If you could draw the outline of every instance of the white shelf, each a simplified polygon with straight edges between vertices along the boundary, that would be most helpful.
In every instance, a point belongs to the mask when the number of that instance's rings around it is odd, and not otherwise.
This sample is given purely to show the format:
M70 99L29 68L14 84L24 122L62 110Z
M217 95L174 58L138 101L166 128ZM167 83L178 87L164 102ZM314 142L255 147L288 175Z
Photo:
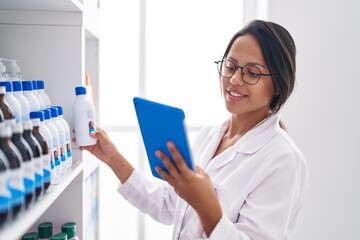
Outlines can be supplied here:
M62 193L74 180L83 170L83 163L74 163L72 170L63 179L58 185L51 185L43 196L35 202L33 206L26 210L14 220L7 223L0 229L0 239L9 240L15 240L20 239L23 234L32 226L37 219L41 217L43 213L47 211L47 210Z
M22 0L12 0L10 1L0 1L0 9L7 10L12 10L33 11L82 11L82 3L81 3L77 0Z
M83 26L87 30L87 34L93 38L99 38L100 32L100 11L98 7L85 1L85 5L77 0L14 0L8 1L0 0L0 23L5 24L32 25L59 26Z

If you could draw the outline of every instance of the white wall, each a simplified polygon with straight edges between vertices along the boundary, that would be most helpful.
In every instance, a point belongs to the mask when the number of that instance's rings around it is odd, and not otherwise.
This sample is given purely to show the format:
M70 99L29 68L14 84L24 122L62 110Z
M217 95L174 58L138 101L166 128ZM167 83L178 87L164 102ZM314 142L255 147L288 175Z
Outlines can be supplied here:
M307 159L309 168L309 185L304 207L300 217L294 240L317 240L360 239L360 193L359 189L360 177L360 157L359 153L360 145L360 52L360 1L356 0L304 0L300 1L288 0L269 0L269 8L268 19L279 23L286 27L293 36L297 44L297 77L298 83L294 94L284 110L283 117L289 129L290 133L303 151Z

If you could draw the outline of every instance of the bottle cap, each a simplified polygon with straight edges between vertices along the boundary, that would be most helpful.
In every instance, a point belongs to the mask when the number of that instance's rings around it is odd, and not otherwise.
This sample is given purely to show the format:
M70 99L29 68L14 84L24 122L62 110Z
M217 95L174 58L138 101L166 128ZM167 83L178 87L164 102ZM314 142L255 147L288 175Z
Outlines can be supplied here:
M75 88L75 91L76 95L82 95L86 94L86 88L81 86L79 86Z
M0 82L0 86L5 86L6 90L6 92L13 92L13 87L11 82L7 81L3 82Z
M4 123L0 123L0 137L8 138L12 136L12 130L10 126Z
M35 90L39 89L38 88L37 80L32 80L33 88Z
M46 108L49 109L51 112L51 118L55 118L58 117L58 109L55 107L49 107L51 108Z
M16 123L12 125L12 129L13 133L23 133L23 127L22 123L18 122L19 123Z
M38 233L36 232L31 232L24 234L21 238L21 240L38 240Z
M66 233L68 236L68 238L72 238L76 236L76 223L72 222L68 222L68 223L63 224L61 228L63 233Z
M6 92L6 87L4 86L0 86L0 94L5 94Z
M2 61L7 59L1 58L0 59L0 73L5 73L6 71L6 67L3 63Z
M42 111L44 114L44 119L47 120L51 119L51 113L50 109L43 109Z
M44 121L44 112L42 111L34 111L30 112L30 119L40 119L41 122Z
M48 238L52 236L53 228L53 224L50 222L44 222L38 225L38 230L39 238Z
M17 65L18 60L14 59L7 59L6 61L5 59L5 63L7 70L7 72L15 73L19 73L20 72L20 68L18 64Z
M26 120L28 121L23 121L23 129L26 130L32 130L33 129L33 125L31 120Z
M59 116L63 115L63 107L61 106L52 106L55 107L58 109L58 114Z
M33 85L32 81L22 81L23 92L24 91L32 91L33 89Z
M44 89L44 81L42 80L37 80L37 85L38 89Z
M12 83L14 93L15 92L22 91L22 85L21 81L12 81L11 83Z
M67 234L65 233L58 233L50 237L50 240L67 240L68 238L67 239Z

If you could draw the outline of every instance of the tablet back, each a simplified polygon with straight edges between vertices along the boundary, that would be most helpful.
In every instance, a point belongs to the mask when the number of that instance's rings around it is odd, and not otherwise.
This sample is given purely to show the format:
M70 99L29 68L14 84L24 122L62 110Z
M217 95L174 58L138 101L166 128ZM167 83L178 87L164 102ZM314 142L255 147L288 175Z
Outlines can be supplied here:
M162 178L156 171L154 167L159 166L166 170L160 159L155 154L155 150L160 150L166 154L172 160L173 160L169 151L166 145L166 141L173 141L189 167L193 170L194 169L191 157L185 123L185 114L181 109L148 100L143 98L135 97L133 100L140 129L148 158L152 173L155 177Z

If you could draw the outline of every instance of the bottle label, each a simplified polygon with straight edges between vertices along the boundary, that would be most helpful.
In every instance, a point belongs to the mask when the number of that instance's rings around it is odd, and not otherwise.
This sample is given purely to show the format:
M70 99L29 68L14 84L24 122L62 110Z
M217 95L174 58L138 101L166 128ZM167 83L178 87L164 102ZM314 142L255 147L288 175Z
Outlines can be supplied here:
M25 190L25 194L28 194L33 192L35 188L35 181L34 166L33 161L26 161L27 162L23 162L22 166L23 168L24 184Z
M10 190L12 199L12 206L16 206L21 205L24 203L24 192L23 173L22 169L12 169L10 172L10 178L8 182L8 189Z
M44 182L46 183L51 181L51 170L53 167L51 166L51 162L50 158L51 154L45 154L41 157L43 157L43 174Z
M60 150L61 160L62 162L66 161L65 149L65 145L63 144L60 145Z
M35 187L38 188L43 186L43 180L44 182L43 175L43 159L41 155L40 157L34 158L34 163L35 181Z
M57 147L53 149L54 156L54 160L55 166L56 166L60 165L61 161L59 154L59 152L60 152L58 147Z
M70 142L67 142L66 146L67 152L67 158L68 158L72 157L71 144Z
M7 182L10 177L9 171L3 171L1 172L0 173L0 212L5 212L9 210L11 199L11 194L7 186Z

